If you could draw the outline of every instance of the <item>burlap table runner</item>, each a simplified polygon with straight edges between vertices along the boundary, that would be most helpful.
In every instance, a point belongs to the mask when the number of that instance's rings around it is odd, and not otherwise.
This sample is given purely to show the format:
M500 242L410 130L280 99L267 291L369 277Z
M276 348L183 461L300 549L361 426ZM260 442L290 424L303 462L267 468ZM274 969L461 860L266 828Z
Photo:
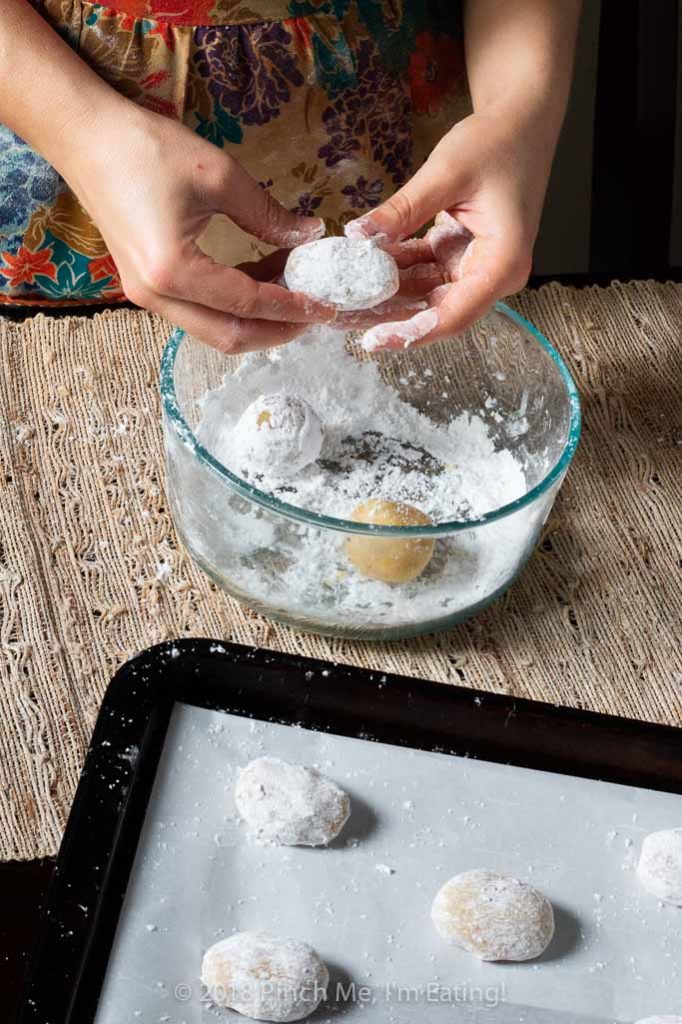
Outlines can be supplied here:
M104 689L117 666L138 650L171 636L210 636L394 672L675 724L682 713L682 665L677 648L682 609L679 568L681 543L680 410L682 286L641 282L578 290L553 285L517 297L513 304L559 343L582 392L586 422L582 444L539 547L521 581L494 608L447 634L388 644L354 643L305 636L257 617L217 590L178 546L166 506L156 370L168 326L152 315L122 311L84 319L36 319L20 324L0 319L0 460L0 858L29 858L53 853L57 847Z

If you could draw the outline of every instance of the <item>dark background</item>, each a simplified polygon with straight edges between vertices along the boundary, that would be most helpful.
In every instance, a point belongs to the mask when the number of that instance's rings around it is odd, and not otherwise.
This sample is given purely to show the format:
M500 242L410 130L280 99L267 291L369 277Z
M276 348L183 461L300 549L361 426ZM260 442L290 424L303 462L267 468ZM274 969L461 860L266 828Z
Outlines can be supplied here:
M553 172L535 258L533 286L555 278L578 285L646 277L682 280L682 74L682 31L681 0L584 0L572 97ZM49 861L0 865L0 1024L13 1019L13 1006L53 863ZM24 309L16 312L23 317L31 311Z
M555 162L535 257L535 273L538 278L565 277L569 283L584 283L587 274L599 280L634 277L680 278L682 274L682 75L682 18L679 0L584 0L571 101Z

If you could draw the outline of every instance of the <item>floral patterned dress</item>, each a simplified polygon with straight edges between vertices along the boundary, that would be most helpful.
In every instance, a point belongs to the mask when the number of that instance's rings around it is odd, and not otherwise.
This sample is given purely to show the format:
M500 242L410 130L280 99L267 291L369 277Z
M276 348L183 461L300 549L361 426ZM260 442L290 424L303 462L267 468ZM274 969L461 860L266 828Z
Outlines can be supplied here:
M383 201L408 178L448 127L469 111L462 48L461 16L456 2L440 0L113 0L107 5L76 0L32 0L37 9L115 89L144 107L182 121L194 131L237 157L250 174L290 209L323 217L332 233L342 233L344 223ZM0 303L54 305L115 302L124 299L117 270L97 229L56 171L11 131L0 124ZM215 257L231 264L266 250L223 218L215 217L200 244Z

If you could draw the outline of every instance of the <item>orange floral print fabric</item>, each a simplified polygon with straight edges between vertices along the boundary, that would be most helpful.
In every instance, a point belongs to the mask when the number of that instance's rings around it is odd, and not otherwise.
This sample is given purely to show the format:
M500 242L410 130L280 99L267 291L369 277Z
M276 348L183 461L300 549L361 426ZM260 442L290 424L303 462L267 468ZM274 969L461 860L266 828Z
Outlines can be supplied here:
M237 158L251 175L285 205L301 213L324 217L331 233L341 233L346 222L382 202L406 180L446 130L469 111L457 5L447 5L449 13L441 17L421 0L186 0L115 0L107 5L71 0L32 0L44 16L115 89L144 108L177 120ZM95 225L56 171L12 132L0 125L0 302L49 305L117 302L124 298L116 267ZM231 264L253 258L266 248L222 218L215 218L201 243L215 257Z

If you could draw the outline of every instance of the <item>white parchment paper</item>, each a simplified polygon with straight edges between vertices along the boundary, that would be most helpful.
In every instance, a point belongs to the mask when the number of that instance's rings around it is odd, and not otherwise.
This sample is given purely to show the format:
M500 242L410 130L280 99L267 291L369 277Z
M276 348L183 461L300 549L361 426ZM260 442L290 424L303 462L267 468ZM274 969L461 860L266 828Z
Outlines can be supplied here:
M664 906L641 889L634 870L642 838L649 831L682 825L682 797L346 738L179 705L171 723L123 909L96 1020L98 1024L125 1024L137 1021L188 1024L241 1019L229 1011L218 1013L204 1001L199 978L202 954L213 943L239 929L262 928L310 942L331 968L333 1003L318 1009L311 1021L329 1020L474 1024L613 1024L656 1014L682 1013L682 910ZM557 936L541 960L517 965L485 964L443 943L430 922L430 906L437 890L452 874L479 866L529 880L547 894L557 910ZM263 848L252 843L237 817L232 793L238 767L265 753L316 766L347 788L353 799L353 814L342 834L329 849Z

